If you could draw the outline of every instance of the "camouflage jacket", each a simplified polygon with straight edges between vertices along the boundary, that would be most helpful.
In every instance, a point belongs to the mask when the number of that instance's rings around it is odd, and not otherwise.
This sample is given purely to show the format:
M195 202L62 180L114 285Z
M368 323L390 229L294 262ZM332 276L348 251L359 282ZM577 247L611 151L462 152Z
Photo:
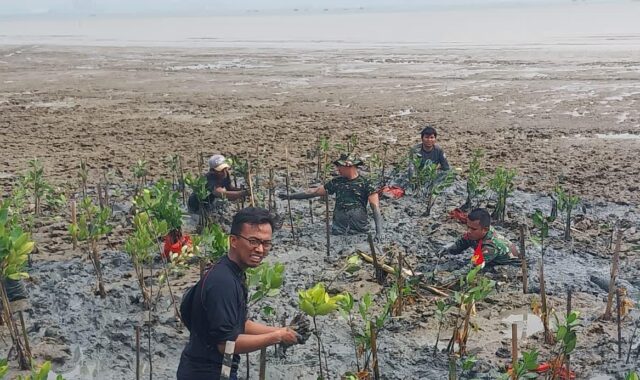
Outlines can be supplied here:
M361 175L351 180L343 177L333 178L323 186L328 194L336 194L336 201L335 210L341 210L345 211L359 208L366 209L369 195L373 194L376 190L370 181L365 177Z
M508 262L512 259L511 255L510 242L496 232L492 226L482 240L481 248L485 264L504 264ZM478 244L479 240L470 240L466 233L464 236L456 241L453 246L447 250L448 253L456 255L461 253L468 248L476 248Z

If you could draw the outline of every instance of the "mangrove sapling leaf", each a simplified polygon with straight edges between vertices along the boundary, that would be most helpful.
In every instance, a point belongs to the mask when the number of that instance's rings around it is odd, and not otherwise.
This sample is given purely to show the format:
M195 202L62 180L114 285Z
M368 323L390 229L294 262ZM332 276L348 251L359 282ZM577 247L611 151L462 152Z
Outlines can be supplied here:
M499 378L502 380L508 380L513 379L512 373L515 372L515 379L519 380L536 379L538 378L538 373L535 372L539 365L538 361L538 357L539 353L535 348L529 351L524 351L522 354L522 358L518 360L514 367L509 370Z
M197 246L201 247L199 258L207 263L214 263L227 253L229 249L229 237L219 225L215 224L211 224L203 229L200 236L201 244Z
M272 265L266 262L255 268L249 268L246 273L247 275L247 282L249 289L256 289L249 299L250 304L254 304L262 299L266 297L274 297L279 295L281 287L283 283L285 266L280 263L275 263Z
M625 376L625 380L640 380L640 375L635 371L629 371Z
M436 340L434 346L433 354L435 355L437 351L440 338L441 329L444 324L446 317L446 312L450 309L451 305L447 304L444 300L440 299L436 301L436 309L435 314L438 321L438 327L437 331Z
M502 167L498 167L489 182L489 188L495 192L497 197L496 206L493 215L497 222L501 222L505 221L507 200L515 188L514 180L517 172L513 169L506 169Z
M7 359L0 359L0 379L4 379L4 377L7 373L9 368Z
M553 357L549 362L551 367L550 372L551 379L562 378L562 374L566 369L566 365L567 357L575 350L577 342L577 335L575 329L580 323L579 312L573 310L566 318L564 324L560 324L556 315L554 315L558 327L556 331L556 344L552 351Z
M162 179L149 188L143 189L138 195L134 197L134 203L138 209L148 213L150 218L156 219L160 221L165 221L169 231L180 231L182 224L182 213L179 200L179 193L173 190L170 183Z
M467 190L467 199L465 205L465 209L473 210L478 207L482 196L486 193L486 189L483 183L486 177L486 172L482 167L481 160L485 153L481 149L473 150L472 156L472 160L469 167L466 186Z
M16 380L46 380L50 378L49 373L51 370L51 361L45 361L40 367L36 368L31 367L31 374L25 376L19 375ZM55 380L64 380L63 376L58 374L55 378Z
M29 255L32 251L35 244L31 239L30 234L23 231L15 219L10 216L9 212L10 200L0 201L0 308L4 313L3 320L7 323L12 341L17 353L19 364L21 369L27 369L31 358L27 342L23 342L16 322L11 311L11 306L5 286L6 279L17 280L28 277L28 273L24 271Z
M81 188L82 192L82 196L85 197L87 196L87 187L89 172L87 164L85 160L83 159L80 160L79 169L77 173L77 176L80 180Z
M134 229L133 234L129 236L125 242L125 250L131 258L138 281L139 286L142 293L145 307L149 307L151 301L149 292L145 284L144 277L144 269L146 265L150 265L153 259L153 252L155 252L157 241L156 231L166 229L166 222L162 221L156 223L164 223L164 225L158 225L150 228L149 221L149 215L145 212L138 212L134 217Z

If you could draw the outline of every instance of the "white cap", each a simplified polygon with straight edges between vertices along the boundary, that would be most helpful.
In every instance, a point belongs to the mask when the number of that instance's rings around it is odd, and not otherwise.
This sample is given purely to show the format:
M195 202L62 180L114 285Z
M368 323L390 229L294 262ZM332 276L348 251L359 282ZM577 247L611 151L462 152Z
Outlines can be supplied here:
M223 155L217 154L212 156L211 156L208 162L209 162L209 167L214 170L217 171L222 171L222 170L230 168L230 166L226 161L225 157Z

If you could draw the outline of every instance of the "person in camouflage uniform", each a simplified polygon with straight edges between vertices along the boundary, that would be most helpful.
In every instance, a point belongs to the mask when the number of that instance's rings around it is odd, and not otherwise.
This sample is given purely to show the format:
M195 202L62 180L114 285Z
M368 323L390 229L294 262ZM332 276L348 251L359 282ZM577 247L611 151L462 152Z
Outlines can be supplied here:
M329 181L322 186L299 193L289 195L288 199L306 199L323 196L327 194L336 195L336 201L333 215L332 234L339 235L354 233L366 233L369 229L369 224L367 212L367 202L371 205L373 213L376 231L376 236L379 240L382 236L382 219L379 206L379 198L375 188L368 178L359 175L357 167L362 165L362 161L352 155L342 154L339 159L333 162L337 169L339 176ZM287 199L286 194L279 194L280 199Z
M486 209L475 209L468 214L467 221L467 232L451 246L445 249L446 253L456 255L461 253L468 248L473 248L474 252L471 258L471 262L476 266L487 266L491 267L497 265L514 264L519 262L519 256L516 246L498 234L491 225L491 217L489 213Z

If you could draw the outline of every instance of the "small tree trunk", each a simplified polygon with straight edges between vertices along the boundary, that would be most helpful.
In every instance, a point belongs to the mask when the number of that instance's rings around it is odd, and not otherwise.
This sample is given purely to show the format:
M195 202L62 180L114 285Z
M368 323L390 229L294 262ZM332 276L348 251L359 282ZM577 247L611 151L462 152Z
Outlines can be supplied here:
M610 277L609 290L606 309L604 314L603 319L610 320L612 316L612 306L613 298L616 287L615 283L616 283L619 259L619 252L621 248L622 234L622 230L618 229L616 233L616 238L615 247L612 259L611 272Z
M553 344L554 340L551 332L549 328L549 316L547 302L545 286L544 272L544 268L543 259L540 259L540 294L542 306L542 318L544 333L544 339L546 344Z

